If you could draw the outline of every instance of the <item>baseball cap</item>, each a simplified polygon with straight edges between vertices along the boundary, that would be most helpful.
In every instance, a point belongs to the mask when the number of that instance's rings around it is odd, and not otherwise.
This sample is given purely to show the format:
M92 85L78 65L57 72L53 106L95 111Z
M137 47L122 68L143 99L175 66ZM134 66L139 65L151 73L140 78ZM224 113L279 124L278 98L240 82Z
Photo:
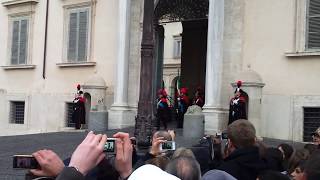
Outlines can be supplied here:
M148 165L144 165L135 170L130 176L128 180L151 180L149 179L156 180L180 180L179 178L164 171L158 167L153 165L147 164Z

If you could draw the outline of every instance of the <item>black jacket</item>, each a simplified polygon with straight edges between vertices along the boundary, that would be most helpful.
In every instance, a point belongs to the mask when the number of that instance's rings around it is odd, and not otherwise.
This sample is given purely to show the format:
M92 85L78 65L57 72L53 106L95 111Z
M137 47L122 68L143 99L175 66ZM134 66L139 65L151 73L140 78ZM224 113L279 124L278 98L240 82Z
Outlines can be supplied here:
M239 180L256 180L257 177L260 172L266 169L266 166L263 160L260 159L258 147L248 147L250 148L245 148L237 149L228 156L224 161L218 168L219 169L224 171L228 173Z

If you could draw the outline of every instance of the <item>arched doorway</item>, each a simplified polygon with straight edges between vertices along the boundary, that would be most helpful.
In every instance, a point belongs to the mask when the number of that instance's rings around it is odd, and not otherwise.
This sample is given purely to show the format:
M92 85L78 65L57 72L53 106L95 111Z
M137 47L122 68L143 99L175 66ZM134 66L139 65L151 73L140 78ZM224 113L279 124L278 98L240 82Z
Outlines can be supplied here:
M157 56L157 60L158 64L157 71L162 73L176 76L180 76L181 87L187 87L189 90L189 95L192 96L198 87L206 88L205 87L207 44L208 18L209 0L159 0L156 5L154 15L155 20L161 27L161 31L156 30L155 32L157 37L155 49ZM160 39L162 36L163 40Z

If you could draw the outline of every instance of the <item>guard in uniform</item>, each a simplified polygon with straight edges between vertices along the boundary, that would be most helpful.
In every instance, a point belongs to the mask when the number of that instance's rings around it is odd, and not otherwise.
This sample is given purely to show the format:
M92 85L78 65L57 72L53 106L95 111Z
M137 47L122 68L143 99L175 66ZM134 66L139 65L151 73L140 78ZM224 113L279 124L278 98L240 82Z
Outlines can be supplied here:
M204 105L204 99L203 90L199 87L198 87L195 93L195 95L193 99L193 103L191 104L196 105L197 105L201 107L201 109Z
M245 96L245 92L240 88L242 84L241 80L237 82L237 87L234 93L235 93L234 97L230 100L229 113L229 120L228 124L230 124L235 121L239 119L247 119L247 99Z
M184 115L186 112L188 108L190 102L188 97L187 94L187 90L188 92L187 87L186 89L185 87L180 89L180 93L178 92L179 93L178 96L177 100L178 104L177 111L178 116L177 118L178 122L178 126L176 127L181 128L183 128Z
M83 93L79 84L77 86L77 92L73 101L74 107L73 105L72 122L76 123L75 124L75 127L76 129L80 129L82 124L85 124L85 118L86 114L85 109L85 99Z
M169 100L166 92L165 89L161 89L158 91L157 106L157 116L156 114L157 120L157 130L160 130L161 125L160 124L161 121L163 125L165 130L167 130L167 122L169 121L170 115L170 110L171 104Z

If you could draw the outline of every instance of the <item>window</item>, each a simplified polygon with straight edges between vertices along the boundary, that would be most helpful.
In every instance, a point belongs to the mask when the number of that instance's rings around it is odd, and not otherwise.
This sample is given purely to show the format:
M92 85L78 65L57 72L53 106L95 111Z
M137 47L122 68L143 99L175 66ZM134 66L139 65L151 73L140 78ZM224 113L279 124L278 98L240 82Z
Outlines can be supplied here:
M306 19L306 40L306 49L320 49L320 1L318 0L308 0L308 5Z
M25 102L21 101L13 101L11 102L10 103L10 123L17 124L24 124L24 114L25 106Z
M181 57L181 53L182 41L181 36L174 36L174 49L173 53L174 51L173 57L175 58L179 58Z
M11 19L11 38L10 57L10 64L13 65L18 65L27 64L28 51L28 47L29 27L29 18L27 17L16 17Z
M74 104L72 103L66 103L66 121L67 127L75 127L75 123L72 122L72 117Z
M310 142L312 140L311 135L311 133L315 131L319 126L320 128L320 108L318 107L304 107L304 128L303 137L303 141L308 141Z
M68 14L67 12L68 17L67 28L68 26L67 33L67 50L66 54L67 62L84 62L88 60L89 35L89 27L90 8L88 7L84 7L80 8L68 9Z

